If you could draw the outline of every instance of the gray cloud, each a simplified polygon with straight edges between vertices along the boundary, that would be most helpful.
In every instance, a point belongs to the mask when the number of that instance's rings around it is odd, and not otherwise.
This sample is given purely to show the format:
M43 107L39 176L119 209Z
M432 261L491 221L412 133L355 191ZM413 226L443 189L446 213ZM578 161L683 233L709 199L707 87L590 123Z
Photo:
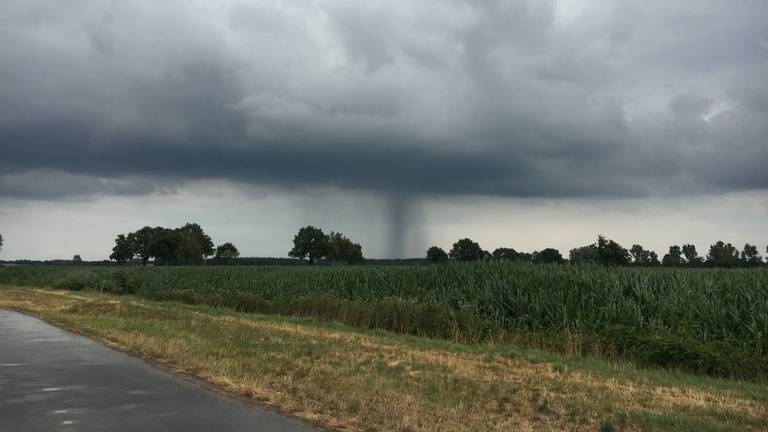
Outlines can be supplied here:
M475 194L518 197L626 197L689 194L768 188L768 80L768 29L761 20L768 12L763 1L618 2L607 8L583 2L589 14L569 16L556 1L423 2L269 1L205 3L77 0L64 7L52 0L8 0L0 5L0 196L52 199L74 195L150 193L185 180L210 178L293 187L325 185L398 194Z
M0 177L0 196L17 198L48 199L85 197L93 195L103 195L122 196L143 195L156 192L162 192L151 180L140 178L103 178L92 176L72 174L64 172L44 170L31 170L16 174L5 174Z

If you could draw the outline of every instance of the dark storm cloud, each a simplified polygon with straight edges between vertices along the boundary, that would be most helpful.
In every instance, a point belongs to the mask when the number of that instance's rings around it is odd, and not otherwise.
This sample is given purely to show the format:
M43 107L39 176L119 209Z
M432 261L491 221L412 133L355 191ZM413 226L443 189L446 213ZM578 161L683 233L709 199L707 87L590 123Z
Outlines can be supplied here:
M225 178L243 182L293 187L326 186L393 193L474 194L526 197L614 197L685 194L768 188L768 80L768 29L762 21L768 7L761 1L723 2L619 2L603 8L585 1L411 2L207 2L77 1L64 8L55 1L19 0L0 3L0 196L46 199L89 194L129 195L150 193L188 179ZM573 15L580 7L591 13Z

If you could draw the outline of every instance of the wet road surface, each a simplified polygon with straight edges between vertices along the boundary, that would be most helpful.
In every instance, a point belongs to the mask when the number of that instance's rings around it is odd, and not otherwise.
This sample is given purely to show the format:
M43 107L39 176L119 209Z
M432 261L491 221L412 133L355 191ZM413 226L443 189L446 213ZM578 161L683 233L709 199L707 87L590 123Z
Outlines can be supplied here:
M0 310L0 431L26 432L49 431L138 431L142 432L165 431L211 431L218 432L241 431L311 431L315 429L297 420L285 417L274 411L211 392L198 385L154 368L139 360L108 348L98 343L54 327L34 318L11 311Z

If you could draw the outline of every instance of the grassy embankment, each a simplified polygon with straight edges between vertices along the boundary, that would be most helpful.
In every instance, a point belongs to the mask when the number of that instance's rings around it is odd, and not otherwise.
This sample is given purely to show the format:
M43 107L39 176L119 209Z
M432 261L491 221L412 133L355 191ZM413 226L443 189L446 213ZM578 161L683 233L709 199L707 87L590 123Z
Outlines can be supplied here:
M297 318L239 313L229 310L89 292L54 291L0 287L0 307L19 310L100 340L113 347L161 362L177 370L201 378L229 392L275 406L294 415L332 427L357 431L433 431L500 430L541 431L768 431L768 389L765 385L683 374L671 371L638 369L631 365L584 358L565 357L503 344L462 344L367 330Z
M596 356L611 360L629 360L645 366L670 368L722 377L744 379L760 383L768 383L768 269L708 269L620 268L565 266L542 266L497 262L413 267L177 267L173 268L23 267L0 268L0 283L74 290L91 290L135 295L143 298L231 308L238 311L309 317L324 321L338 321L357 327L389 330L399 333L464 342L512 342L516 345L574 356Z

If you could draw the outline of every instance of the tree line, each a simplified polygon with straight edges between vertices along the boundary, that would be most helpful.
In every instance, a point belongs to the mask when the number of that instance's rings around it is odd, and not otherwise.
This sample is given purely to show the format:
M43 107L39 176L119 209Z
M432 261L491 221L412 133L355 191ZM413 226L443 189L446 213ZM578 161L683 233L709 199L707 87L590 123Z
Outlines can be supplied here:
M660 258L656 253L636 243L629 249L599 234L595 243L571 249L567 258L563 257L558 249L548 248L530 253L517 251L509 247L500 247L491 252L482 249L478 243L468 238L459 239L448 252L437 246L430 247L426 253L426 261L433 263L452 261L469 261L488 260L530 262L540 264L596 264L613 266L716 267L752 267L765 266L768 261L761 256L757 246L747 243L740 250L730 243L718 241L710 246L705 256L700 256L694 244L671 245L668 252ZM151 261L156 265L172 265L229 264L238 260L240 253L234 245L228 242L215 247L211 239L198 223L188 223L178 228L152 227L146 226L134 232L118 235L109 259L120 264L131 262L147 265ZM335 264L363 264L367 260L363 257L361 244L353 242L340 232L324 233L322 229L310 225L300 228L293 240L293 247L287 256L304 261L311 265L323 261ZM75 263L83 262L78 254L70 262ZM0 251L3 245L3 238L0 233Z
M119 234L115 240L115 245L109 258L121 264L136 261L145 267L151 259L155 265L199 265L205 263L208 257L214 256L214 260L224 263L239 256L239 250L231 243L225 243L215 248L211 239L197 223L188 223L178 228L152 227L146 226L136 231L125 234Z
M595 243L571 249L566 260L557 249L549 248L531 253L519 252L512 248L500 247L491 252L482 249L478 243L468 238L461 239L454 243L448 253L438 246L431 246L426 253L426 259L432 263L440 263L450 261L474 261L483 260L514 261L553 264L596 264L612 266L631 266L700 267L754 267L766 265L759 253L756 245L745 244L741 251L730 243L718 241L710 246L706 256L699 256L695 246L691 244L669 246L669 251L660 261L656 252L647 250L637 243L628 249L614 241L599 235Z
M231 243L224 243L215 248L211 239L197 223L188 223L178 228L152 227L146 226L134 232L118 235L109 259L121 264L132 262L147 265L150 261L155 265L178 265L227 264L240 262L238 249ZM361 264L365 262L360 243L354 243L339 231L326 234L321 229L311 226L307 226L300 229L293 240L294 246L287 256L296 259L305 260L310 264L314 264L321 260L336 264Z

